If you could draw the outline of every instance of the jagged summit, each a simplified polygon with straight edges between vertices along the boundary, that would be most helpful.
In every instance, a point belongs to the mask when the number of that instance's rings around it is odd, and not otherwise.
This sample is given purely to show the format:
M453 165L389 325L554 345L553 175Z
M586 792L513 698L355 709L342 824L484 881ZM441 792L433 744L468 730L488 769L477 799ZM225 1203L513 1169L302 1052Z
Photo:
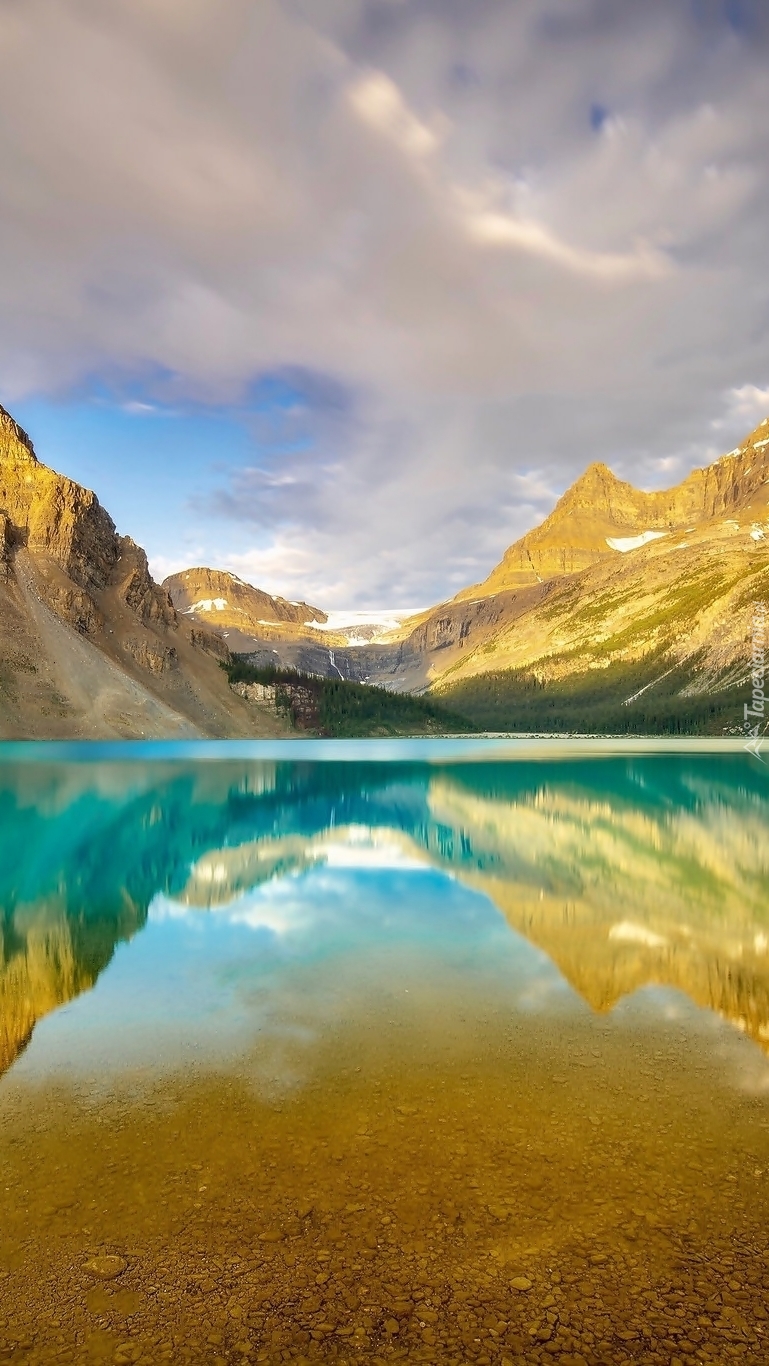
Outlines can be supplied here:
M484 582L462 591L454 601L485 596L582 570L608 556L641 546L650 539L735 514L759 520L766 516L767 502L766 479L769 472L769 417L736 449L707 466L693 471L682 482L667 491L645 492L618 478L605 463L595 462L565 491L546 520L508 548L502 560Z

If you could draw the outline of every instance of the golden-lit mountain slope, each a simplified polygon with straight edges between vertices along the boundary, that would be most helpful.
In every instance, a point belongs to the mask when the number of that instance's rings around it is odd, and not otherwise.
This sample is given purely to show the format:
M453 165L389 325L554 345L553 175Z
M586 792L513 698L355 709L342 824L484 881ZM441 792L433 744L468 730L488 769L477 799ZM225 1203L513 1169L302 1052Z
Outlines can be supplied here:
M166 591L152 580L144 552L129 537L121 537L94 494L39 462L29 438L4 409L0 409L0 738L280 734L282 727L274 714L249 707L232 694L218 661L229 653L219 636L179 617Z
M605 465L592 465L563 496L543 523L514 544L485 582L406 622L379 642L351 650L324 632L324 645L333 646L333 657L298 640L304 628L287 624L276 629L263 659L407 691L439 690L452 707L489 729L516 729L517 704L478 698L485 677L508 675L540 687L555 685L590 689L618 707L670 677L671 696L680 697L743 686L750 671L754 606L769 599L769 419L765 419L740 447L666 491L647 494L618 479ZM533 728L549 728L540 717Z
M605 464L595 463L566 491L545 521L512 545L484 583L462 590L457 600L480 597L565 574L576 573L600 561L616 561L618 556L654 539L687 532L694 527L737 516L742 523L766 522L769 500L765 479L769 470L769 420L765 420L740 447L708 467L695 470L673 489L647 493L617 478Z
M755 604L769 603L769 420L765 420L739 448L666 493L644 494L619 481L604 466L594 466L564 495L547 521L513 545L485 583L432 610L395 646L370 659L371 680L411 691L433 686L447 694L451 706L473 715L478 700L470 684L480 686L484 676L511 672L540 686L593 680L597 691L603 682L610 697L621 674L620 704L670 672L680 676L680 689L690 695L745 683L750 672ZM514 725L514 712L500 703L498 729Z

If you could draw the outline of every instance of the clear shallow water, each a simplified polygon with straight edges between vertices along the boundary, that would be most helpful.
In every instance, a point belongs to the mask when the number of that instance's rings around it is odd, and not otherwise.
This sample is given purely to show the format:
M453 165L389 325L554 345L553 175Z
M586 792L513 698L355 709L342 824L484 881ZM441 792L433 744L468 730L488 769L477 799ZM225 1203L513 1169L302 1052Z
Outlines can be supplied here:
M114 751L11 750L0 770L0 1069L0 1348L14 1359L185 1360L695 1361L768 1360L763 1302L769 1271L766 1186L769 1176L769 783L762 765L743 753L665 752L433 742L410 746L270 747L265 758L185 747ZM101 1254L120 1258L118 1276L103 1281L89 1264Z

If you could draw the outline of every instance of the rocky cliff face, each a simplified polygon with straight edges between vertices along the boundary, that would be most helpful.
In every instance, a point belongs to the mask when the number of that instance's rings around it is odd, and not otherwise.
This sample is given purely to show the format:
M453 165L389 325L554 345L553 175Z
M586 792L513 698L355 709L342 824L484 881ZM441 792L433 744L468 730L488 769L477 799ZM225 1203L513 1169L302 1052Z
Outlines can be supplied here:
M242 734L275 733L277 721L267 713L261 716L232 695L216 660L229 656L226 644L204 625L179 617L167 591L153 581L144 551L129 537L121 536L93 493L39 462L28 434L0 407L0 736Z
M650 533L668 535L724 517L767 518L766 480L769 473L769 420L763 421L738 449L705 468L693 471L684 481L670 490L646 493L617 478L605 464L594 464L567 490L546 520L507 549L502 560L485 582L460 592L458 601L484 596L564 574L576 573L602 560L616 559L623 552L610 544L612 540L624 541Z
M145 553L128 537L119 537L111 518L101 506L95 494L42 464L37 458L31 440L8 413L0 407L0 513L5 521L3 541L8 547L21 546L37 558L50 561L52 570L60 570L69 582L64 584L56 573L42 576L41 585L56 612L87 634L96 631L103 622L93 594L111 587L141 621L174 626L177 617L168 595L151 578Z

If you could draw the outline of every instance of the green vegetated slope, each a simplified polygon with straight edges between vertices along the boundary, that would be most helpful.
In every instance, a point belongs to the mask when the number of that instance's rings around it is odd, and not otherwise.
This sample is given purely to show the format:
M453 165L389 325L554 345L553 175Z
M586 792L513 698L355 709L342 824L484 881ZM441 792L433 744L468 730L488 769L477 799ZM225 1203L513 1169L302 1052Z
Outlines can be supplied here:
M433 685L441 700L485 730L660 734L735 734L745 732L744 705L750 701L754 619L759 608L769 600L769 564L765 539L754 540L733 523L692 544L677 545L668 551L661 542L636 551L615 567L603 564L568 579L555 580L536 606L449 664Z
M669 663L658 654L642 661L612 663L606 668L543 681L525 669L502 670L478 675L441 691L447 705L469 718L481 731L616 734L735 734L743 732L743 706L749 699L749 690L744 683L728 683L710 692L691 695L684 692L695 676L690 662L669 672Z
M353 738L471 733L477 729L473 721L433 699L395 693L374 686L315 676L269 667L255 667L233 656L231 663L222 664L232 685L257 683L276 687L276 708L289 717L296 729L331 738Z

